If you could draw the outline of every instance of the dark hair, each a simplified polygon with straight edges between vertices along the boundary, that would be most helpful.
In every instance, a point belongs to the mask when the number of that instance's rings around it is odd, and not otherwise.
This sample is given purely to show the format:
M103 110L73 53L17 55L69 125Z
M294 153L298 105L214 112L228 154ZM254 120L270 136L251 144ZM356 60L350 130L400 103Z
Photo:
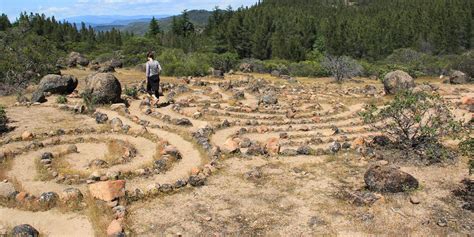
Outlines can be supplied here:
M154 59L154 52L153 51L149 51L147 54L147 58L151 58Z

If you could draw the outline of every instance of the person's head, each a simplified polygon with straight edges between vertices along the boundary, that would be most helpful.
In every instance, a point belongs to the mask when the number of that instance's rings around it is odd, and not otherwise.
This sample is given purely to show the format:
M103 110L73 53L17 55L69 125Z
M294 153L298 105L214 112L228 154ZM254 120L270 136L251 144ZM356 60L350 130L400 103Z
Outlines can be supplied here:
M147 58L153 60L154 60L154 56L155 58L154 53L153 51L149 51L147 54Z

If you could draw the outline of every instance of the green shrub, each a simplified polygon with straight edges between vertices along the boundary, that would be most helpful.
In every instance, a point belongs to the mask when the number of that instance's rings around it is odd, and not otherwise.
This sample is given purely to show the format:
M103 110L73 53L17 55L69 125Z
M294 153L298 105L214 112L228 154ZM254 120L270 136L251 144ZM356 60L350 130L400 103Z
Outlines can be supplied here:
M303 61L301 62L296 63L291 63L288 67L289 72L291 76L306 77L324 77L329 76L329 74L326 70L319 62L311 61Z
M56 102L59 104L64 104L68 102L66 101L68 101L66 96L62 95L60 95L56 98Z
M7 127L8 119L6 114L5 107L1 105L0 106L0 134L6 132L8 128Z
M85 90L82 94L81 92L81 96L83 100L84 105L86 106L87 112L92 113L95 111L97 104L97 99L93 96L91 91L87 90Z
M213 68L227 72L235 68L238 62L238 55L234 53L226 53L222 54L214 54L211 59L211 63Z
M274 60L263 61L264 65L265 71L269 73L275 70L279 71L282 74L289 74L288 66L290 61L278 59L272 59Z
M138 90L137 87L133 86L134 87L129 87L125 86L125 88L124 93L128 96L133 97L131 98L136 98L138 94Z
M396 95L394 99L383 107L379 108L372 104L365 107L364 111L360 113L365 123L371 124L372 126L386 135L394 141L398 148L406 150L414 150L426 158L432 161L440 161L445 155L440 142L441 138L448 136L460 137L465 130L461 121L455 120L447 103L438 95L433 95L422 92L401 91Z

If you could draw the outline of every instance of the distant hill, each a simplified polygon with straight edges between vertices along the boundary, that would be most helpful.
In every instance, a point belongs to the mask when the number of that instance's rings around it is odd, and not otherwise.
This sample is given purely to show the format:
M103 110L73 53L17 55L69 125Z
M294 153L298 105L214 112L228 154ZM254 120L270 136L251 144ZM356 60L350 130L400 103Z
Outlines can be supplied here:
M113 25L118 25L123 26L133 22L142 21L148 21L154 16L150 15L137 15L133 16L111 15L101 15L97 16L91 15L86 15L82 16L76 16L63 19L72 23L80 24L82 21L88 25L94 26ZM159 19L171 16L169 15L155 15L155 18Z
M124 31L131 32L137 35L143 35L147 32L149 23L152 17L144 18L132 20L121 20L125 23L120 24L120 21L115 21L108 24L95 25L94 29L98 31L106 31L110 30L114 28ZM190 21L198 27L203 27L207 25L208 19L212 12L205 10L193 10L188 12L189 17ZM162 18L155 17L158 19L160 27L165 31L170 29L171 27L173 16L169 16Z

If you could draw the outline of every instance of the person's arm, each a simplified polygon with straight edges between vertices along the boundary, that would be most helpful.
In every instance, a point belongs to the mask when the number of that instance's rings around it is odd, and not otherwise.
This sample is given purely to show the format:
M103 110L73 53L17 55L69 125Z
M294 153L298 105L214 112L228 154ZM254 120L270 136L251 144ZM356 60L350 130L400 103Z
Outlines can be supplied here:
M150 69L150 67L148 63L146 63L146 77L149 77Z
M161 75L162 68L159 62L157 60L158 66L158 71Z

